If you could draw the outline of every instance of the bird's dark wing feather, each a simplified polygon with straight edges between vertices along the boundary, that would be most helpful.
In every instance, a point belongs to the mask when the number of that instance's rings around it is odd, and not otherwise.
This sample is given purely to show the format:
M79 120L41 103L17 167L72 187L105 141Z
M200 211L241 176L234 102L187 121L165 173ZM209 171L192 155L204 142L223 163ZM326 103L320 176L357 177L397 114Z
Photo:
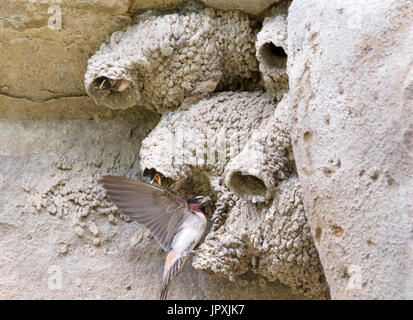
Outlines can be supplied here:
M171 248L171 243L175 235L184 221L190 213L185 208L187 203L183 199L171 193L164 190L143 182L115 176L104 176L98 182L102 184L106 192L107 197L111 201L126 215L146 226L154 237L160 244L164 250L169 251Z

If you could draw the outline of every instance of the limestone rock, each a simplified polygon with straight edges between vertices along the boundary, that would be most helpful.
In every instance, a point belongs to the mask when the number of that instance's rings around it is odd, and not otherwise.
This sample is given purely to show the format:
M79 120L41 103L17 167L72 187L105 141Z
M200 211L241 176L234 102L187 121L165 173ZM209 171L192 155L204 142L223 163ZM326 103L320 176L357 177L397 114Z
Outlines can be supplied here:
M291 116L291 138L307 216L331 291L332 299L413 299L412 253L413 171L412 137L413 127L413 50L413 2L408 0L394 1L338 1L322 2L314 0L292 1L288 17L288 73L290 82Z
M256 0L252 1L240 0L228 0L224 1L220 0L201 0L201 2L207 6L211 7L216 9L229 11L230 10L239 10L249 14L257 15L263 12L267 9L273 4L280 2L282 0ZM130 7L131 12L136 12L138 13L144 10L153 9L170 9L188 2L183 0L153 0L149 1L143 0L132 0Z
M123 0L114 2L105 0L85 1L66 0L57 6L59 10L49 10L54 8L50 1L3 0L1 4L0 29L0 42L2 43L0 53L0 94L40 102L66 96L85 96L83 81L87 65L87 60L105 39L112 33L127 26L132 21L127 12L129 0ZM61 28L57 27L54 18L57 14L61 22Z
M256 0L252 1L244 0L232 0L228 1L216 0L201 0L205 5L210 6L217 9L224 10L240 10L253 15L256 15L261 13L271 6L271 5L279 2L283 0Z

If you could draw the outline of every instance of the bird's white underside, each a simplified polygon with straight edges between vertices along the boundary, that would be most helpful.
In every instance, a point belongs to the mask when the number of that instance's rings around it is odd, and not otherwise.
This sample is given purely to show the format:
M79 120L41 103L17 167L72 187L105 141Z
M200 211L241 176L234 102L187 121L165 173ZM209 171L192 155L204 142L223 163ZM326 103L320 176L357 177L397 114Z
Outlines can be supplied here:
M174 250L178 253L182 255L186 255L189 251L193 250L200 240L205 230L205 226L201 226L199 227L186 227L181 229L175 236L172 242L172 250Z

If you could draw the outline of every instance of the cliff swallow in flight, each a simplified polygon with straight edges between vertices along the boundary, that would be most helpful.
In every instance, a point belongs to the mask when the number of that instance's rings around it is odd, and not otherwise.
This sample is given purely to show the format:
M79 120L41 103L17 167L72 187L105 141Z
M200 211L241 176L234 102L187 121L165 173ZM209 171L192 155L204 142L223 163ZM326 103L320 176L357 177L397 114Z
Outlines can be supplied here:
M195 248L205 232L207 224L206 218L204 214L205 204L211 200L210 197L197 196L192 198L187 201L174 194L154 185L121 177L113 176L104 176L98 182L102 184L106 192L107 197L111 201L126 215L142 224L148 229L164 250L168 252L165 264L161 289L160 299L165 300L171 280L183 266L189 254L193 253ZM160 183L160 177L155 175L154 180Z

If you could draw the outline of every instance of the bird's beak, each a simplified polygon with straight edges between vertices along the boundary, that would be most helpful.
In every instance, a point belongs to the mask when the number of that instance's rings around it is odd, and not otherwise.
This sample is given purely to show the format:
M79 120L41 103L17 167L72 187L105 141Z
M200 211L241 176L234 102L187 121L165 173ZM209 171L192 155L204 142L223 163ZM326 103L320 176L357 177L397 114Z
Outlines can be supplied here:
M212 201L212 199L208 196L205 197L204 196L200 204L200 205L204 207L208 202Z
M120 80L116 80L114 84L112 89L116 91L118 91L122 92L126 90L129 87L130 83L131 82L125 79L118 79Z
M161 185L161 178L159 174L157 172L151 182L152 184L154 180L160 185Z
M104 79L101 83L99 87L99 89L102 89L104 84L107 80L108 79Z

